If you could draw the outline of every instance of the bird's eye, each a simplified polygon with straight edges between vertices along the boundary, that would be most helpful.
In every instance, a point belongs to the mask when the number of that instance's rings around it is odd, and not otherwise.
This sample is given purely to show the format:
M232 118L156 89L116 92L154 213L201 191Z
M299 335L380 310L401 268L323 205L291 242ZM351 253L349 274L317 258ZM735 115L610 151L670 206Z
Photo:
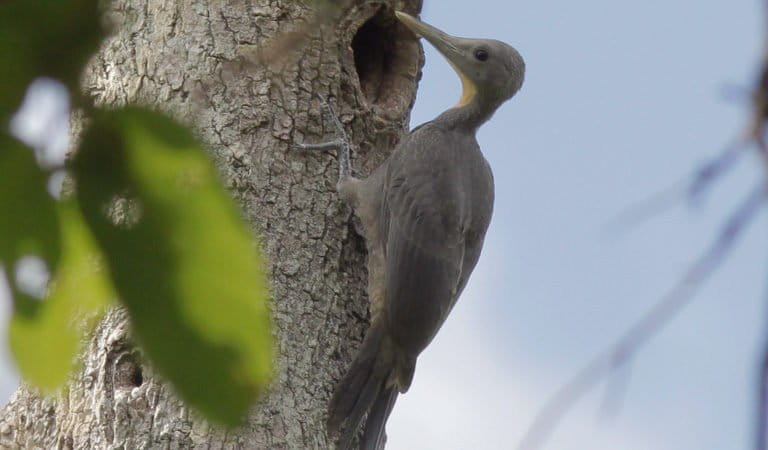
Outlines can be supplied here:
M487 50L483 49L477 49L474 54L475 58L480 61L485 61L487 60L489 55Z

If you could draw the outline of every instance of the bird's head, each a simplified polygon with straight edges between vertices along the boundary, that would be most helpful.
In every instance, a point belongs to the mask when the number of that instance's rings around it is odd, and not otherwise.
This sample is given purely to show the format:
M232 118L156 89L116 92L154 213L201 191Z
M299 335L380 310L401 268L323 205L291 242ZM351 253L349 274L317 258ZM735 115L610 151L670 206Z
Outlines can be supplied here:
M395 16L413 32L429 41L448 61L462 80L463 88L462 96L457 107L463 107L476 100L497 106L513 96L521 88L524 78L525 64L520 54L511 46L501 41L489 39L474 39L454 37L405 13L397 11Z

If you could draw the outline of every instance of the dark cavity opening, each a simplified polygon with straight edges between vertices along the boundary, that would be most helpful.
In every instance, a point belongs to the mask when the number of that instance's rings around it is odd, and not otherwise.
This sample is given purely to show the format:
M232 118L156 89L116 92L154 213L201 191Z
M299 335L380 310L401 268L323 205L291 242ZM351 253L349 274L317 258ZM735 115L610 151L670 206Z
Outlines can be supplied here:
M403 43L407 33L391 12L387 14L382 10L366 22L359 28L352 41L352 47L356 69L362 91L368 103L373 104L386 105L398 87L399 75L408 72L403 65L410 65L413 55L408 55Z
M140 387L144 382L143 371L136 355L130 353L126 353L116 362L116 382L119 387L124 388Z

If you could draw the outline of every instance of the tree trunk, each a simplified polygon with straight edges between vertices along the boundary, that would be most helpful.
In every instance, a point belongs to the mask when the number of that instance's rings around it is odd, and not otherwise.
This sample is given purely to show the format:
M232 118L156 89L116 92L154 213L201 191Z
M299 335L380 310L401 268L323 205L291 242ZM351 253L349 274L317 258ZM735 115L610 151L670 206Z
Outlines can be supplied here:
M84 346L81 368L61 395L47 400L22 386L4 409L0 423L0 447L21 448L331 448L324 426L326 405L336 380L344 373L367 327L365 244L354 230L352 212L339 201L335 191L338 165L332 155L290 150L292 142L317 142L333 137L333 125L323 118L314 94L326 95L341 117L358 151L352 156L357 172L364 175L381 162L407 127L409 111L413 103L422 57L418 41L394 19L393 8L417 14L421 0L339 1L340 9L316 21L311 5L330 3L264 0L112 0L107 15L114 30L86 71L83 88L101 105L116 106L135 102L160 108L192 126L211 149L223 176L259 236L270 273L278 362L272 391L257 403L243 429L226 431L210 426L180 402L167 384L159 380L132 344L126 314L120 309L111 310Z

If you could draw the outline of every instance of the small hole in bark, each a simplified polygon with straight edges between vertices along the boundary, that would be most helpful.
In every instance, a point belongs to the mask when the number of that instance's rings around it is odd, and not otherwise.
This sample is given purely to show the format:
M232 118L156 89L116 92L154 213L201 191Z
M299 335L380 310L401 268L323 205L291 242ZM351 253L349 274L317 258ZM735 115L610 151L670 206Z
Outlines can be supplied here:
M419 50L412 37L404 26L399 23L391 11L381 10L358 29L352 41L352 47L356 69L362 91L369 104L375 104L385 107L398 107L397 93L405 87L401 83L413 81L418 72L420 56Z
M128 353L124 353L118 360L115 365L115 379L117 387L128 388L139 387L144 383L142 368L135 355Z
M135 367L133 372L131 376L131 381L133 386L138 387L142 385L143 383L143 375L142 371L140 367Z

